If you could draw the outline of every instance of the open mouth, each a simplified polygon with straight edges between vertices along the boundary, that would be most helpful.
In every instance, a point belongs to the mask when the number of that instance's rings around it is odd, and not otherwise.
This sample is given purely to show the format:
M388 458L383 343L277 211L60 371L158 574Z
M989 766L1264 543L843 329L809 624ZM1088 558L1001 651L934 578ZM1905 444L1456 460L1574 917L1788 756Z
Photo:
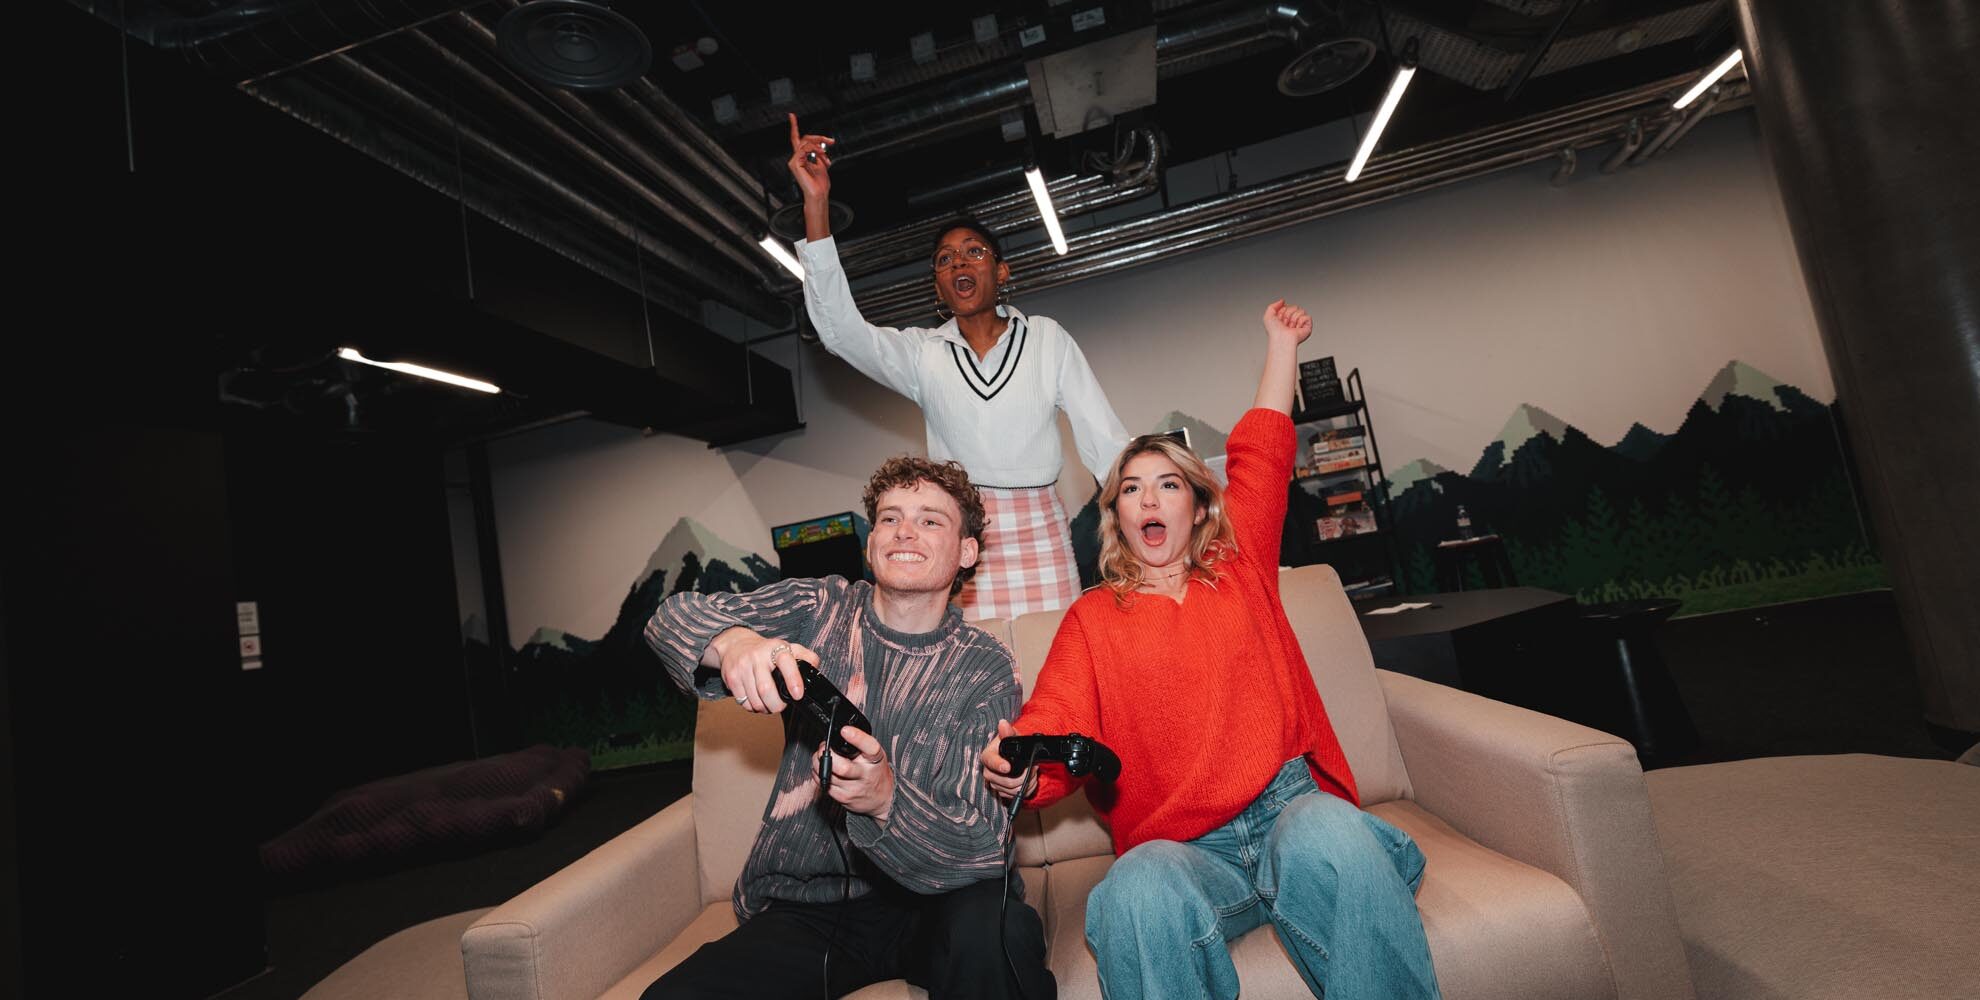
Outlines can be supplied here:
M903 563L921 563L926 561L926 557L920 553L908 552L896 552L890 554L886 557L888 562Z
M975 290L977 283L974 277L963 273L955 278L952 285L958 295L967 296Z
M1165 541L1167 529L1166 525L1158 519L1151 518L1142 523L1140 531L1145 543L1151 546L1160 546Z

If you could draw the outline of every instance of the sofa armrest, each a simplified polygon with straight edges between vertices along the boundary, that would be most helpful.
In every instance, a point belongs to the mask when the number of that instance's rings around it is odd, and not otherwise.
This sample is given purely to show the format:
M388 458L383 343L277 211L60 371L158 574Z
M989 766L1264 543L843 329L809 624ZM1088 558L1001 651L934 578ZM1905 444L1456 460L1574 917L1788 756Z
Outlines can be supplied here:
M473 1000L592 1000L668 943L703 910L691 794L483 916L461 936L468 993Z
M1640 765L1628 742L1590 728L1406 675L1378 670L1415 802L1483 846L1561 878L1580 895L1599 937L1616 983L1618 1000L1693 997L1693 990Z

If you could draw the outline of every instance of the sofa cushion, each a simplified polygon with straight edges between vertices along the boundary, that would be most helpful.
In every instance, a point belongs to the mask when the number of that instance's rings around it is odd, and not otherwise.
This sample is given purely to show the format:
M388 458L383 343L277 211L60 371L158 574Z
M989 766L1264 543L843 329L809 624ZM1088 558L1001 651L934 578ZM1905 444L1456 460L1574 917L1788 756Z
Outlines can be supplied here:
M1304 655L1336 735L1349 762L1364 806L1410 797L1411 789L1367 640L1334 569L1321 563L1282 571L1280 578L1281 601Z
M692 785L695 804L695 831L701 871L701 897L704 904L720 902L726 907L760 825L771 795L783 747L783 730L776 720L750 713L729 699L700 702L697 716Z
M1070 859L1113 856L1111 836L1082 793L1062 800L1040 813L1043 862L1055 864ZM1031 692L1065 611L1027 613L1017 619L1012 626L1014 645L1026 691Z
M1424 851L1428 865L1417 899L1445 1000L1488 1000L1524 998L1586 1000L1615 996L1592 924L1576 894L1560 879L1478 845L1412 803L1395 800L1369 810L1410 833ZM1086 898L1111 866L1112 858L1087 858L1054 864L1047 871L1049 887L1047 920L1052 968L1059 979L1062 1000L1098 1000L1097 966L1083 936ZM1231 946L1245 997L1308 997L1308 993L1274 932L1267 925L1248 933Z
M1483 847L1411 801L1399 800L1375 805L1368 810L1410 834L1425 854L1427 865L1417 899L1444 1000L1543 1000L1594 1000L1617 995L1596 931L1580 897L1562 879Z
M1676 904L1680 930L1700 1000L1760 1000L1974 996L1979 979L1973 916L1980 880L1980 770L1952 762L1851 754L1760 759L1664 769L1647 774L1649 797Z

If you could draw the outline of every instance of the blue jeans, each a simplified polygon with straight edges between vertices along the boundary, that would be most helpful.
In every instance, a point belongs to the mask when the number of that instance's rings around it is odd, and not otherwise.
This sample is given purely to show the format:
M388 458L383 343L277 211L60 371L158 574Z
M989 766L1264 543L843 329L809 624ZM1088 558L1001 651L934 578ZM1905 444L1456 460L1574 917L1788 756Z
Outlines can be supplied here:
M1186 843L1162 840L1140 844L1119 858L1088 899L1085 933L1098 964L1103 994L1109 1000L1236 998L1240 986L1227 943L1270 920L1313 996L1355 1000L1405 1000L1440 997L1423 926L1413 898L1426 863L1410 836L1388 823L1316 788L1303 757L1290 761L1246 809L1226 825Z

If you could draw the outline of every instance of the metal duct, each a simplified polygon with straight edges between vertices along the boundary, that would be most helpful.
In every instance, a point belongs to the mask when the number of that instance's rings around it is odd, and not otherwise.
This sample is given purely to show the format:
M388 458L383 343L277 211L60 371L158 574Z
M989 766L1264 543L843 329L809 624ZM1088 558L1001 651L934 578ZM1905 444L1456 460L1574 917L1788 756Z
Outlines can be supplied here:
M842 115L830 126L841 147L834 160L848 164L878 150L898 148L952 135L1030 105L1032 97L1023 63L975 72L927 92L883 101ZM1156 45L1157 77L1166 79L1207 68L1288 41L1301 48L1329 34L1315 4L1239 2L1185 12L1158 23ZM1384 5L1390 38L1418 38L1421 67L1483 91L1501 88L1515 75L1531 49L1510 50L1480 41L1392 3ZM1544 76L1614 56L1617 26L1608 26L1550 44L1529 76ZM1719 0L1705 0L1628 24L1641 34L1640 48L1694 36L1711 25L1720 8ZM1372 15L1346 25L1346 34L1380 36ZM1551 0L1545 10L1557 11L1562 4Z
M666 186L671 197L663 197L549 119L509 88L478 70L459 55L417 30L409 34L440 62L448 66L516 113L640 196L662 214L734 262L746 272L764 278L782 275L755 245L763 230L760 220L746 225L708 196L695 183L654 156L644 144L601 115L577 95L557 88L538 93ZM457 14L452 22L492 55L496 45L496 34L470 16ZM702 217L714 223L722 232L717 234L701 223ZM673 202L678 198L699 215L689 214Z
M1161 180L1162 156L1161 142L1151 129L1140 129L1130 134L1129 156L1137 149L1142 151L1141 160L1122 163L1114 175L1087 175L1061 178L1047 182L1054 204L1061 217L1084 214L1146 197L1156 192ZM848 275L856 278L906 264L923 263L936 228L958 213L938 211L840 246L842 263ZM1036 226L1041 222L1035 201L1027 189L1020 189L966 206L964 210L994 230L1005 232Z
M1420 67L1479 90L1499 90L1515 77L1531 48L1503 48L1432 21L1431 15L1413 10L1408 1L1383 3L1389 36L1399 45L1405 37L1418 39ZM1544 56L1529 75L1537 78L1616 56L1615 36L1624 26L1641 32L1640 49L1695 36L1708 28L1719 14L1720 0L1707 0L1623 25L1612 25L1559 39L1546 48ZM1498 4L1534 18L1558 12L1563 3L1551 2L1543 8Z
M411 142L396 144L377 134L365 115L298 77L283 77L244 87L243 91L261 102L369 156L384 165L450 199L459 199L476 213L582 267L636 293L641 286L623 251L615 255L604 251L591 241L566 235L546 219L509 200L489 197L471 187L461 188L455 163ZM646 299L680 316L699 318L699 300L656 282L645 282ZM368 138L361 143L356 137L362 134Z
M286 72L446 16L468 5L455 0L399 0L387 6L371 0L325 0L294 13L189 49L190 59L216 73L224 72L244 82Z
M725 192L747 211L747 218L755 228L763 225L762 209L766 196L762 184L701 129L700 125L654 85L650 79L643 77L627 87L609 91L599 96L611 102L654 134L664 147L680 155L702 176ZM492 31L464 11L457 15L458 21L471 21L478 33L493 38ZM520 6L520 0L500 0L499 6L505 11ZM772 195L769 200L773 206L782 202Z
M637 245L704 292L720 298L751 317L777 326L792 321L788 304L739 281L678 250L539 167L516 156L473 127L456 122L414 94L348 56L339 55L330 62L359 89L440 135L457 134L464 148L518 176L562 205L623 240L627 246ZM453 198L464 194L450 171L410 170L403 155L381 141L375 124L339 125L293 97L293 88L276 88L269 82L244 85L245 91ZM492 211L484 199L475 210L553 248L570 241L545 236L556 227L519 228L514 212ZM623 284L618 267L604 267L568 250L559 250L593 270Z
M834 121L832 133L842 151L835 152L834 161L844 165L874 151L937 139L1031 104L1032 94L1025 65L1021 62L971 74L928 93L905 96L861 108ZM1282 40L1301 42L1311 34L1311 19L1302 4L1238 2L1190 14L1158 26L1155 46L1158 76L1167 77L1199 69L1243 55L1256 42Z
M71 0L72 4L158 48L171 49L197 46L253 27L314 4L314 0L270 0L266 2L239 2L233 6L196 15L181 15L146 3L133 12L117 0Z
M1372 162L1357 184L1344 184L1341 165L1330 166L1071 236L1072 253L1055 257L1049 247L1033 247L1011 253L1012 293L1039 291L1259 235L1340 212L1464 180L1504 168L1558 157L1562 149L1583 149L1615 141L1634 121L1668 113L1670 99L1696 77L1686 74L1446 141L1387 154ZM876 323L890 325L926 318L929 309L926 278L916 277L861 291L856 296L863 314ZM1718 112L1745 106L1745 100L1730 97L1715 105ZM1683 118L1673 114L1674 125L1682 125Z

